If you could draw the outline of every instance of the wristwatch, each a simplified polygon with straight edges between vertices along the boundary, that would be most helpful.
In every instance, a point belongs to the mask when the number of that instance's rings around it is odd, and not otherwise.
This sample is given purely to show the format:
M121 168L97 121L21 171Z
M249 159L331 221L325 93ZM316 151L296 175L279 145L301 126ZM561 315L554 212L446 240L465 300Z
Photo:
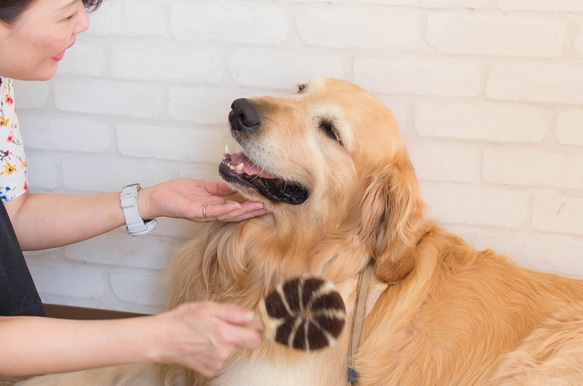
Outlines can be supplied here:
M121 207L122 207L126 221L126 228L129 234L133 236L145 235L154 229L157 225L157 220L153 219L143 220L139 214L137 205L138 193L141 187L139 183L135 183L123 187L120 196Z

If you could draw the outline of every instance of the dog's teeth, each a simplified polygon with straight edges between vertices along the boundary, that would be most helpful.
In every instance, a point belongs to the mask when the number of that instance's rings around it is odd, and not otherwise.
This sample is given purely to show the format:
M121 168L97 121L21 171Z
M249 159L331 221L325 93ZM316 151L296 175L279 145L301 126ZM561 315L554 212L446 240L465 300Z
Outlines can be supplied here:
M236 171L241 172L244 170L244 163L241 163L237 165L236 170Z
M228 144L225 145L225 149L224 153L229 155L231 154Z
M234 165L230 164L229 165L229 169L233 171L237 170L236 169Z

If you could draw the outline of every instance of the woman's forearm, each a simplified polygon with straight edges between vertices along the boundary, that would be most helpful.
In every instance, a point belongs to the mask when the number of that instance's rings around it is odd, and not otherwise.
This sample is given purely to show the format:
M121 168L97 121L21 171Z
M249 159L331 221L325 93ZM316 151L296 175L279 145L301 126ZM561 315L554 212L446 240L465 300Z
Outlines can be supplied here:
M57 247L88 239L106 232L125 224L125 219L120 200L120 192L86 195L33 194L28 192L14 200L4 203L23 250L35 250ZM158 217L180 218L199 222L222 221L240 221L267 213L261 202L238 202L224 198L235 192L225 184L183 178L165 182L139 190L137 206L142 220Z
M6 205L9 214L20 244L23 250L35 250L51 248L66 245L91 238L111 230L124 224L125 220L119 198L119 192L94 195L64 195L42 194L27 194Z
M40 317L0 317L0 375L20 376L72 371L107 366L154 362L175 363L192 369L206 376L214 374L232 354L245 349L258 349L262 343L262 333L247 325L253 318L253 313L235 305L206 302L184 304L162 314L125 319L98 321L79 321L55 319Z
M136 318L102 321L77 321L46 318L22 317L0 318L0 341L2 345L0 352L0 374L15 376L71 371L104 366L157 361L158 357L152 342L157 342L161 329L156 326L156 317L149 316Z

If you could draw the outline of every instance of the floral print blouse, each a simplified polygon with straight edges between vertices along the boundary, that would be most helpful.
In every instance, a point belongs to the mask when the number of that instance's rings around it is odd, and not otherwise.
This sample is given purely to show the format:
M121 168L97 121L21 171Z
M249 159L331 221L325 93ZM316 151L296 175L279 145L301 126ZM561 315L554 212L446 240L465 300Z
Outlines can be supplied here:
M14 104L14 95L12 79L0 77L0 201L9 201L18 197L28 190L28 185L26 171L26 159L20 129L18 122Z

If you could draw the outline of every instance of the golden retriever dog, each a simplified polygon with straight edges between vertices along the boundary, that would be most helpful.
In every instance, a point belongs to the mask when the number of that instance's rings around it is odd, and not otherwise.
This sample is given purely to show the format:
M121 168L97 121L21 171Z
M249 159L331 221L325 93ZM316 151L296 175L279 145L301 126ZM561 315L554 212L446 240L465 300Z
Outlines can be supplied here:
M170 266L171 308L183 302L209 300L234 303L255 310L260 300L281 281L307 273L330 280L340 291L348 312L346 325L333 347L307 352L292 349L267 341L259 350L237 354L211 379L172 365L139 365L39 378L40 384L206 385L333 386L348 384L348 356L358 276L372 260L374 269L366 300L366 311L354 362L358 385L516 385L583 384L583 281L523 269L491 250L476 251L460 237L446 231L424 216L426 209L408 153L393 114L368 92L349 82L330 79L316 79L300 86L296 94L283 98L265 97L235 100L230 115L231 133L244 151L224 156L219 172L244 198L263 201L271 214L238 223L213 223L183 248Z

